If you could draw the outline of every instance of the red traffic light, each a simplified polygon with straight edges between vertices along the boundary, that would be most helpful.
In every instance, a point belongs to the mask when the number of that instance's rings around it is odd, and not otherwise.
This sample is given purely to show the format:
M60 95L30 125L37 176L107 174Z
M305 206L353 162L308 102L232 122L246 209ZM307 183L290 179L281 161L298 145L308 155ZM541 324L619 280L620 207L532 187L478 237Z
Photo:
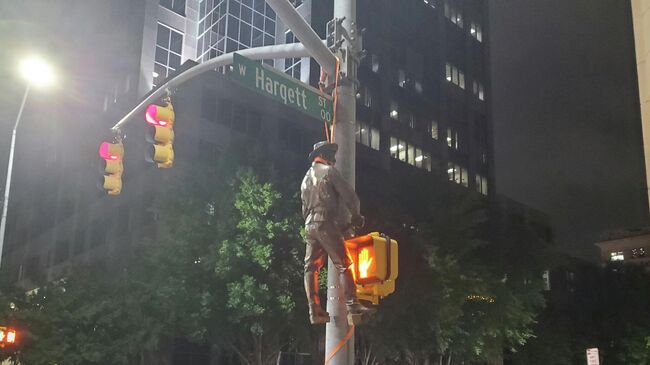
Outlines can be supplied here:
M149 124L157 126L167 127L173 125L175 117L173 109L170 103L166 106L161 106L152 104L147 107L145 115L145 121Z
M99 156L105 160L120 160L124 154L124 150L122 144L115 144L107 142L101 142L99 149Z

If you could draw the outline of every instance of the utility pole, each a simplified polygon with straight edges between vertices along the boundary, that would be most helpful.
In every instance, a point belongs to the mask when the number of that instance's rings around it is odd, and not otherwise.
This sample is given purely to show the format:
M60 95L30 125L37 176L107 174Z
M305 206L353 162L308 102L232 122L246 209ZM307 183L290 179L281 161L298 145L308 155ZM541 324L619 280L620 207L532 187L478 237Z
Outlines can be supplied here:
M345 179L354 187L355 183L355 163L356 159L355 140L356 103L358 57L361 47L361 40L358 33L356 22L356 0L334 0L334 21L339 23L343 34L338 35L339 41L343 40L337 53L340 63L341 79L339 83L336 110L336 125L334 133L334 140L339 146L337 157L337 168ZM331 320L326 326L326 340L325 347L326 365L353 365L355 357L354 340L354 328L349 325L347 319L347 310L344 300L344 294L339 279L338 271L329 259L328 269L327 310L330 315Z
M355 186L355 167L356 149L355 140L357 71L361 50L361 39L356 22L356 0L334 0L334 21L339 23L341 32L336 54L333 54L288 0L266 0L266 2L302 43L253 48L237 51L243 55L252 59L301 57L308 56L315 58L322 68L329 76L330 83L336 80L336 56L340 62L340 78L337 91L336 124L334 139L339 146L337 157L337 168L351 185ZM348 325L347 310L338 272L329 260L328 270L327 310L331 321L326 326L326 351L325 365L354 365L354 327ZM118 130L131 120L134 115L143 111L147 104L163 95L166 89L180 84L201 74L233 63L233 53L227 53L191 68L166 83L147 97L112 127L114 131Z

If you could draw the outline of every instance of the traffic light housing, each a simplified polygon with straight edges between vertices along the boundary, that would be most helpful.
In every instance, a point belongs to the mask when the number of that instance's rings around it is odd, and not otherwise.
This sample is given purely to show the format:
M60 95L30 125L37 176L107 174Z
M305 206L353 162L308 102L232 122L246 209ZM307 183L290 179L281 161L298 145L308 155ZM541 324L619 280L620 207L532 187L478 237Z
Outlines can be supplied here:
M11 345L15 344L17 339L16 330L2 326L0 326L0 347L4 347L7 345Z
M147 161L155 163L158 168L168 168L172 167L174 159L174 152L173 148L174 136L173 126L175 121L175 114L171 102L166 98L166 105L162 106L154 104L148 105L145 116L145 120L149 125L145 137L146 141L152 144L147 150L145 157Z
M398 275L398 242L384 235L377 232L373 232L368 234L350 239L345 241L347 251L353 263L353 274L357 288L357 296L361 299L370 301L374 304L378 304L380 299L394 292L395 288L395 281Z
M124 148L122 142L111 143L107 142L101 142L99 149L99 154L102 159L101 166L104 175L100 182L100 189L104 191L109 195L119 195L121 191L122 187L123 162L124 152Z

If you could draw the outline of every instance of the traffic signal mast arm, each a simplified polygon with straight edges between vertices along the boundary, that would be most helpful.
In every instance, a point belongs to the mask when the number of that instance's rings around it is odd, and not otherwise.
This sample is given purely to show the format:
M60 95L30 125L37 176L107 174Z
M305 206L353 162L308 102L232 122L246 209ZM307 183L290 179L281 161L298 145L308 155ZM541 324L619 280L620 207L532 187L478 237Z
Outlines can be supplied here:
M229 65L233 63L233 56L235 52L231 52L214 58L193 67L171 79L153 92L142 101L111 128L112 131L117 131L121 129L137 115L143 112L152 103L162 98L166 95L168 90L174 88L187 81L206 72L212 71L220 67ZM263 59L295 58L308 57L312 56L309 50L302 43L293 43L291 44L286 44L260 47L238 50L237 53L252 59L258 60ZM326 70L335 68L335 60L334 57L332 65L321 66ZM321 42L325 48L324 41Z

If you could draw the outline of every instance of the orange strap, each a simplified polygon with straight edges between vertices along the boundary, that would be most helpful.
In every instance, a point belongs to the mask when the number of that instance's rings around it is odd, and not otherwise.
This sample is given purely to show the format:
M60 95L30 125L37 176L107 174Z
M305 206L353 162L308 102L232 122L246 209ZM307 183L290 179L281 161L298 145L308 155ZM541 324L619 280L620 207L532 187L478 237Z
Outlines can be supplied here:
M332 126L331 139L331 143L334 143L335 135L336 122L337 112L338 88L340 72L340 61L338 57L336 57L335 81L335 86L333 98L333 117Z
M353 324L349 329L346 335L342 341L333 349L327 357L323 365L327 365L332 358L336 355L350 339L353 335L355 326Z
M331 134L326 120L324 122L325 136L328 143L334 143L334 135L336 124L337 109L338 91L338 87L340 75L340 61L338 57L336 57L335 80L335 86L333 96L333 106L332 127ZM321 92L325 93L324 87L327 74L321 69L319 84L319 88Z

